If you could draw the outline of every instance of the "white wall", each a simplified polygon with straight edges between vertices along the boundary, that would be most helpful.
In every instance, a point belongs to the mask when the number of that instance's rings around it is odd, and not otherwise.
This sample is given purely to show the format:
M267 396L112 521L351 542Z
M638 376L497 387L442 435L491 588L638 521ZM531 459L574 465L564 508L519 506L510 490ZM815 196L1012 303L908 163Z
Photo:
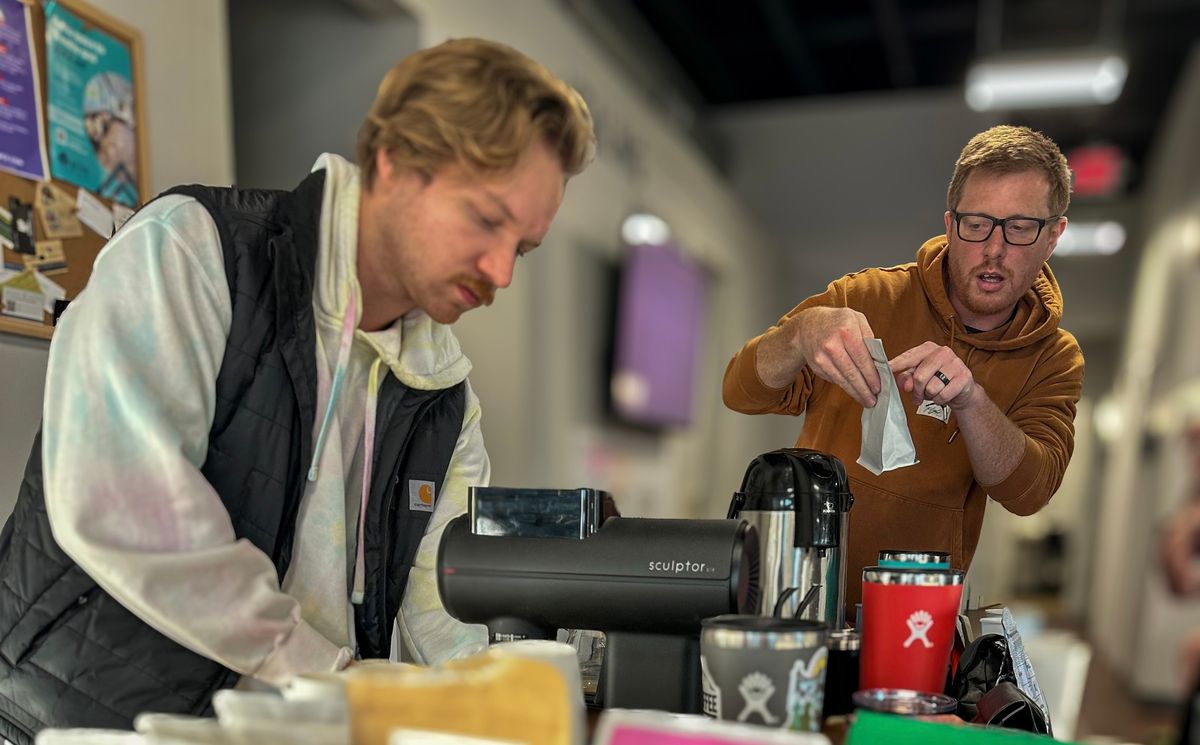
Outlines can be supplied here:
M233 178L233 160L226 4L220 0L88 0L91 4L141 31L143 36L148 124L151 193L157 193L180 183L229 184Z
M229 18L233 85L234 134L238 183L245 187L290 189L305 177L319 153L333 152L353 160L358 128L375 95L381 74L418 46L416 24L395 5L390 13L369 14L333 0L240 0L230 3Z
M1150 160L1145 200L1146 248L1138 273L1113 399L1121 424L1119 438L1109 446L1098 508L1098 549L1092 571L1090 617L1099 651L1111 659L1142 696L1171 697L1183 693L1176 673L1180 635L1200 624L1200 609L1195 600L1181 603L1168 598L1155 557L1158 521L1178 504L1181 496L1180 459L1170 452L1171 442L1159 443L1156 452L1146 451L1147 413L1164 399L1178 383L1200 376L1200 362L1194 342L1200 318L1200 301L1195 290L1200 278L1200 141L1195 124L1200 120L1200 50L1196 48L1185 67Z
M44 376L49 342L0 333L0 366L4 371L5 385L1 388L0 419L0 519L6 520L14 505L34 436L39 426L44 389Z
M233 165L227 44L226 9L224 0L88 0L95 7L141 31L143 40L151 193L156 193L178 183L192 182L226 184L232 182ZM0 517L6 519L14 502L33 435L40 419L48 343L0 333L0 362L6 383L0 403Z
M912 260L920 244L945 229L942 220L948 183L957 155L971 136L997 122L993 115L970 112L958 91L938 90L920 93L855 95L743 106L721 113L716 123L730 144L731 177L736 189L781 243L791 268L793 303L824 289L829 280L864 267L893 265Z
M750 337L774 320L781 305L774 284L777 274L772 242L719 177L647 101L560 4L549 0L495 3L488 0L414 0L402 3L418 19L423 46L451 37L483 36L510 44L542 62L584 92L599 124L600 154L597 162L569 185L563 207L542 248L519 265L516 281L489 310L468 315L455 328L477 369L471 378L484 404L484 432L493 463L494 483L539 486L593 486L611 488L625 514L721 516L750 459L761 451L792 443L794 429L728 412L720 403L720 379L728 358ZM648 208L670 222L683 246L712 269L716 278L696 400L696 423L687 429L655 436L606 425L599 415L605 372L596 361L608 321L598 309L595 269L617 258L620 220L635 208ZM618 143L641 154L637 168L629 168L618 154Z

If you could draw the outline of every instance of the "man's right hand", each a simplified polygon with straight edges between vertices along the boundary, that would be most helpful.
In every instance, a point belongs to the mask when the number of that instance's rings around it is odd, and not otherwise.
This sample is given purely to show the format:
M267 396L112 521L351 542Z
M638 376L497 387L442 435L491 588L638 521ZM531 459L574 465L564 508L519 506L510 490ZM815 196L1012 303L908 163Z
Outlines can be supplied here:
M858 311L839 307L814 307L799 312L776 330L766 345L760 344L758 364L760 376L766 384L778 387L791 381L805 363L819 377L837 385L866 408L874 407L881 384L877 370L865 343L865 339L875 337L866 317Z

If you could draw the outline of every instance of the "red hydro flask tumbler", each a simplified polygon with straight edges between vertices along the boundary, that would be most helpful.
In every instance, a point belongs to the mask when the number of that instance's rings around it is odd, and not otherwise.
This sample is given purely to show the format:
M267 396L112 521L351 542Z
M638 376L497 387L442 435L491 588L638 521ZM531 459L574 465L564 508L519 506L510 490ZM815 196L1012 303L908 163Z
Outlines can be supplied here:
M940 693L944 689L965 572L958 570L914 568L867 567L863 571L863 614L861 652L860 689L888 688Z

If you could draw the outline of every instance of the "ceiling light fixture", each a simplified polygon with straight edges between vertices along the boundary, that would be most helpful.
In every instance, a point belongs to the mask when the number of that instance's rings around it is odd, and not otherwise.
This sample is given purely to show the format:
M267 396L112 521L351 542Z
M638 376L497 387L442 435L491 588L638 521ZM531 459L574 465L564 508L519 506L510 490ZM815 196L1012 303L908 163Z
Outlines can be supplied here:
M1071 221L1059 239L1053 256L1111 255L1119 251L1124 245L1126 238L1126 232L1122 224L1114 221L1094 222L1077 222Z
M1091 52L1077 54L1051 53L996 56L982 60L973 65L967 76L966 100L971 109L979 111L1105 104L1111 103L1119 97L1128 73L1127 61L1115 52Z
M628 216L623 222L621 230L624 242L628 245L659 245L667 242L671 236L671 230L665 221L658 216L648 213L635 213Z

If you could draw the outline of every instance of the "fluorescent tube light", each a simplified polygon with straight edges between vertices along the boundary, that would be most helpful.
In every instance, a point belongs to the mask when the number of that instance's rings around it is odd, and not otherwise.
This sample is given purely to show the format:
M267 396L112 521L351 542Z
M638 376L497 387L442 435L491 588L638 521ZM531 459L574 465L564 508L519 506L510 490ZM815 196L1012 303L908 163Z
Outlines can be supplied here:
M1089 255L1110 255L1119 251L1125 243L1126 231L1120 223L1114 221L1096 222L1068 222L1067 229L1060 235L1053 257Z
M974 64L967 76L966 100L971 109L978 111L1001 109L1055 107L1110 103L1118 99L1129 70L1126 61L1118 54L1093 52L1084 55L1042 54L991 58Z

